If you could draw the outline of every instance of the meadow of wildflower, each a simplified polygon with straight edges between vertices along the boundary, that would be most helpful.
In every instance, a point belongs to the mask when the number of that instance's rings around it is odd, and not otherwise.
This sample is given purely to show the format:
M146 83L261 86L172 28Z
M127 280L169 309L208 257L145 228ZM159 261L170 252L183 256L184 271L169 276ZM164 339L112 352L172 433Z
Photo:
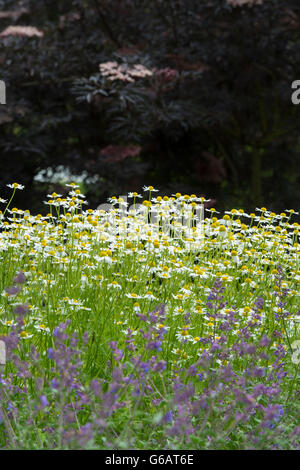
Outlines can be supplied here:
M9 201L0 200L4 207L0 215L1 298L0 305L1 376L0 381L0 449L205 449L214 450L275 449L299 449L299 278L299 224L293 221L293 209L277 215L262 207L249 214L240 209L233 209L220 214L213 208L205 208L206 199L191 195L158 196L152 186L142 188L145 194L131 193L126 198L111 197L108 209L86 209L86 201L77 184L70 183L67 197L55 193L48 195L49 213L45 216L11 207L15 192L23 189L22 184L12 183Z

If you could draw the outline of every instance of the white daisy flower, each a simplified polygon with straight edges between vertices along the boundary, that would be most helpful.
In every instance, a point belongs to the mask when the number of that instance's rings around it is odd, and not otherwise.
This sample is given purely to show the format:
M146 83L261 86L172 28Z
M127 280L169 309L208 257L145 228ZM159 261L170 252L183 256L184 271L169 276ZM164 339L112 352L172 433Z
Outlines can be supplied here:
M18 183L15 183L11 184L7 184L7 188L8 187L12 189L20 189L20 190L24 189L25 186Z
M153 186L143 186L143 191L158 192L159 192L159 190L154 188Z

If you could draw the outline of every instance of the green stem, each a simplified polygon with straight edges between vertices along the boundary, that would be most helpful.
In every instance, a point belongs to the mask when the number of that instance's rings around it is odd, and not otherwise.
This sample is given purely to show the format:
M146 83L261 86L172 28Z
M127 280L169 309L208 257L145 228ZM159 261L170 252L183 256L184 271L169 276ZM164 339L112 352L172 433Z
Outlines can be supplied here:
M300 363L298 363L296 369L295 374L293 378L292 384L287 398L285 404L286 405L289 400L293 390L296 379L296 378L298 374L299 365Z
M12 195L5 209L3 215L3 219L4 217L4 216L14 196L16 191L16 188L14 188Z

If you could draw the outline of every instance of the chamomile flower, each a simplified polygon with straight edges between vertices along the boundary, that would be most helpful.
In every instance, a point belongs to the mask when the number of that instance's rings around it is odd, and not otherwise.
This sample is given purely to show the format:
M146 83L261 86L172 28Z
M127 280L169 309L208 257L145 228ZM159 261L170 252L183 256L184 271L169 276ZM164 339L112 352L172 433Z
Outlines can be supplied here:
M37 331L47 333L51 332L50 331L50 330L45 324L41 323L41 324L34 325L34 327Z
M20 332L19 337L24 340L24 339L27 340L33 337L33 334L31 334L28 332L24 330Z
M7 184L6 186L12 189L17 189L21 190L24 189L25 186L18 183L13 183L11 184Z
M151 300L158 300L158 298L153 295L152 291L147 291L145 295L143 297L144 299Z
M12 320L0 320L0 321L3 325L8 327L12 327L17 325L17 323Z
M154 188L153 186L143 186L143 189L142 187L143 191L147 192L145 191L154 192L159 192L159 190Z
M185 310L181 307L176 307L173 311L173 315L177 316L179 315L183 315L185 312Z
M129 198L142 198L143 196L136 192L129 192L128 195Z
M125 293L126 297L133 299L139 299L143 298L143 297L135 293L126 293L126 295Z
M65 185L65 186L70 187L73 189L78 188L81 186L77 185L73 182L70 183L66 184Z
M122 288L120 284L119 285L117 281L112 281L112 282L107 285L107 286L112 288L115 289L121 290Z

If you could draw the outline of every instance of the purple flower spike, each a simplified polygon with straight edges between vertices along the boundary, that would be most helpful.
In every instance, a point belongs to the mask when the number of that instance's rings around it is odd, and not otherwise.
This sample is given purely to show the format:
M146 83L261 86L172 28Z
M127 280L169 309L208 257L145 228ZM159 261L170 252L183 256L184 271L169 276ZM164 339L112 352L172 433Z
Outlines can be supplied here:
M173 416L172 411L167 411L165 414L163 419L165 423L171 423L173 419Z
M59 381L55 378L51 380L51 385L53 389L58 389L60 384L59 385Z
M11 286L13 287L9 287L5 289L6 293L10 295L15 295L21 291L21 288L18 286Z
M53 348L49 348L48 351L48 356L46 356L50 359L54 359L55 357L54 349Z
M28 304L21 304L23 305L19 305L15 307L14 312L17 315L23 316L27 314L28 312Z
M167 364L164 360L160 360L162 361L159 361L155 364L154 365L152 370L155 372L159 372L165 370L167 365Z
M13 278L13 282L14 284L18 283L16 284L21 284L25 282L26 282L26 278L23 272L24 271L20 271L14 279Z
M40 398L40 400L42 408L44 408L48 406L49 404L47 397L44 395L43 394Z
M260 344L261 347L265 347L269 345L270 341L270 339L265 335L263 335L261 339L259 344Z

